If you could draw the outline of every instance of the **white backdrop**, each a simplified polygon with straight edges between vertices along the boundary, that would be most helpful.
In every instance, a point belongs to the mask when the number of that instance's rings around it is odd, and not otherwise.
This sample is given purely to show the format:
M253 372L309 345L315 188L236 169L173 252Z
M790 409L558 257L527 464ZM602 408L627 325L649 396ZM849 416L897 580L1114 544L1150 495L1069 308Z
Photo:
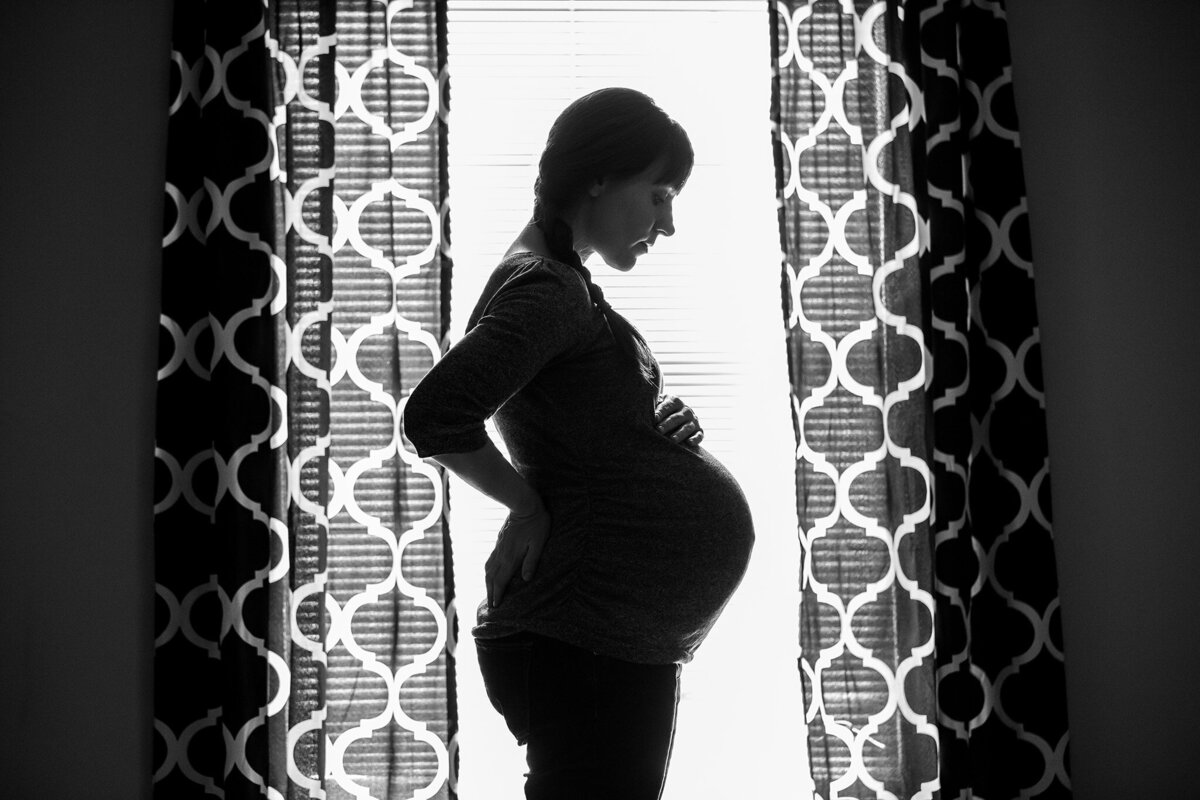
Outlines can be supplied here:
M595 88L619 84L643 90L688 130L697 153L697 168L675 204L676 235L659 243L629 274L616 273L597 259L588 265L610 301L642 330L663 366L668 390L695 408L706 430L705 447L725 462L743 486L755 515L757 542L748 575L697 657L683 672L682 697L666 799L798 795L808 783L797 658L797 551L793 451L780 297L780 262L769 119L770 55L767 7L762 2L511 2L450 0L450 194L454 272L453 335L458 336L487 276L530 215L537 160L554 117L572 99ZM500 509L455 480L450 501L462 643L458 651L461 755L460 796L466 800L522 797L524 757L485 698L468 632L483 594L482 567L502 517Z

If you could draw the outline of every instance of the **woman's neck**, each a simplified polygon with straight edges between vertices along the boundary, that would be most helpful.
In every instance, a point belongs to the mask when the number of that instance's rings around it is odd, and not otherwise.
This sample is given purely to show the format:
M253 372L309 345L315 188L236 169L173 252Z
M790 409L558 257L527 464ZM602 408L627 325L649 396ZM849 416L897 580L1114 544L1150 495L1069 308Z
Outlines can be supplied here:
M516 253L529 252L546 257L551 256L543 233L533 220L530 220L510 246L505 254L506 258Z
M521 231L505 253L505 257L520 252L530 252L544 257L557 258L547 241L545 234L541 227L532 218ZM576 234L573 244L581 263L587 260L592 254L592 248L581 241ZM572 232L577 234L577 227L572 226Z

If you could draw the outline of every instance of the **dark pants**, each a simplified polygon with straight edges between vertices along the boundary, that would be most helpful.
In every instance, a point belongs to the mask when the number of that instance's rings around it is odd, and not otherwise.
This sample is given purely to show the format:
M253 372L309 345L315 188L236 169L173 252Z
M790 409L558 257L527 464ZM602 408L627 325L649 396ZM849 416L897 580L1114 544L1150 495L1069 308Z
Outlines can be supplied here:
M679 665L640 665L605 656L539 635L521 633L499 639L476 639L479 664L489 698L520 744L527 744L528 775L525 790L527 800L657 800L661 794L672 747L679 686Z

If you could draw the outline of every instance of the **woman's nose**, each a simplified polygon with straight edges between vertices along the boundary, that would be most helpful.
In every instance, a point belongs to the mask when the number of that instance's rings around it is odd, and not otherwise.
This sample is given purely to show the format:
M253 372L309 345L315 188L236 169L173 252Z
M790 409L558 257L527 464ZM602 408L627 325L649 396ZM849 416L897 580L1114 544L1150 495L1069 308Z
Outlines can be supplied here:
M668 236L672 236L675 231L673 223L673 212L669 203L664 205L665 210L661 211L657 222L656 229L661 235Z

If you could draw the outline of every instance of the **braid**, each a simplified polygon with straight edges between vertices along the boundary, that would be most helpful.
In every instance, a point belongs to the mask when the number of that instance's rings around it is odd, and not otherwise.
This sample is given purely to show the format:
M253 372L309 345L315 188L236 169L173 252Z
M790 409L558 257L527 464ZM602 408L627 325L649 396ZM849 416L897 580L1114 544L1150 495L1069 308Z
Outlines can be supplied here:
M534 222L542 232L551 255L556 259L586 273L578 254L574 248L574 238L572 229L560 216L547 213L545 208L540 199L536 199L534 209ZM589 292L591 284L589 275Z
M540 200L535 200L534 222L542 232L551 256L575 269L584 277L591 300L603 313L619 349L637 365L643 377L658 389L660 378L648 345L639 331L607 302L600 287L593 282L590 272L583 265L574 247L574 237L570 225L556 215L547 215Z

